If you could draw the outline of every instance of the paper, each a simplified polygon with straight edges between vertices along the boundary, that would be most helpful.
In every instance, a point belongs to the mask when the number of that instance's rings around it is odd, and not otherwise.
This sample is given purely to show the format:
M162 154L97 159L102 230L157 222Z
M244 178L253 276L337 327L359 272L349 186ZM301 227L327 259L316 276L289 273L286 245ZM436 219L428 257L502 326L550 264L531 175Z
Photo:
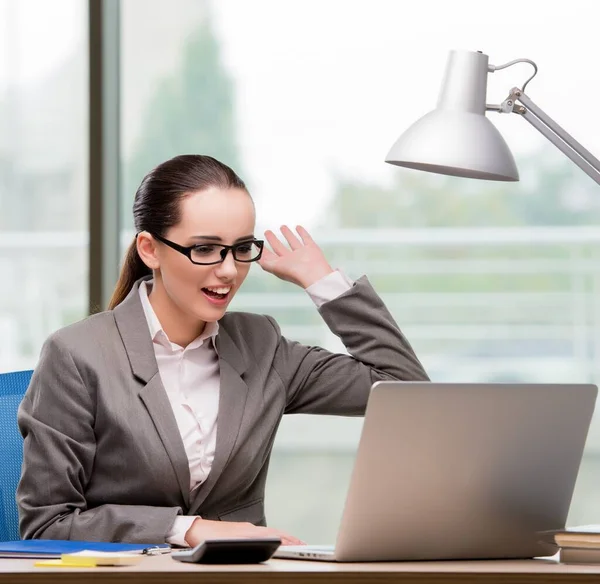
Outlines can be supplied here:
M588 533L592 534L593 533L600 534L600 524L589 524L587 525L582 525L576 526L566 527L564 531L568 533L570 532L577 533Z
M139 564L143 558L143 556L131 553L121 553L101 552L89 550L83 550L83 551L71 554L62 554L60 559L44 560L35 562L35 567L88 567L111 566L127 566Z

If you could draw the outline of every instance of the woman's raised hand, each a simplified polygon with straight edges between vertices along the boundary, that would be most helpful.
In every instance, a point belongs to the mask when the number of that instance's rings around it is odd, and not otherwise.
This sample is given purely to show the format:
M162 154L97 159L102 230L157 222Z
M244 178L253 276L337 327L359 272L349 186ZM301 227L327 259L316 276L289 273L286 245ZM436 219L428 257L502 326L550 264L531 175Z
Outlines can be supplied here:
M314 241L308 232L301 226L296 227L297 235L285 224L281 229L281 233L287 242L288 246L271 231L267 230L264 235L272 250L265 248L259 263L264 270L282 279L296 284L305 289L333 271L320 248Z

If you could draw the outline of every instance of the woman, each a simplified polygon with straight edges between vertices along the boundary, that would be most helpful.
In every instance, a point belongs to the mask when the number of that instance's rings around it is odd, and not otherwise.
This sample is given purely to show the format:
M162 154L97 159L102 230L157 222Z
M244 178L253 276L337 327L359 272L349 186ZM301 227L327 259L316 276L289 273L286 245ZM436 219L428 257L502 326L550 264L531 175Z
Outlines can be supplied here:
M17 494L22 538L157 542L194 546L206 538L280 536L285 544L301 543L293 536L266 526L263 501L267 469L276 429L284 413L363 415L371 384L377 380L426 380L427 375L386 308L364 277L353 283L331 267L306 230L298 227L299 238L286 226L281 230L289 248L270 231L265 233L272 252L254 237L255 209L244 184L230 168L208 156L188 155L171 159L151 171L140 184L134 203L136 238L129 249L109 310L55 332L45 343L30 386L21 405L18 420L24 439L23 471ZM332 332L340 337L352 357L287 340L272 317L225 311L255 260L266 271L306 289Z

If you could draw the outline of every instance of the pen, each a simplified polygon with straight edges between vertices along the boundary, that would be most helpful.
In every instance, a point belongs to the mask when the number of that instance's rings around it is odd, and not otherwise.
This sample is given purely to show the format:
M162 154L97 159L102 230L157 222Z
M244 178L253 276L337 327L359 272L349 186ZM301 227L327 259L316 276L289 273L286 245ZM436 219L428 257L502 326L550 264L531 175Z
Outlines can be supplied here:
M142 554L147 555L157 555L161 554L170 553L171 552L171 548L170 546L166 547L152 546L154 547L149 547L145 548L142 550Z

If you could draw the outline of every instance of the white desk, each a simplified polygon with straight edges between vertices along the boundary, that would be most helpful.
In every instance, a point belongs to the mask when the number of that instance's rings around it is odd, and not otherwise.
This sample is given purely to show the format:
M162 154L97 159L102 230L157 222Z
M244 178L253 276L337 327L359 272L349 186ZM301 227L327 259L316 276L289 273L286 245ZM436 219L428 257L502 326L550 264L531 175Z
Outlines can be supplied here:
M67 584L79 582L122 584L258 584L324 584L328 583L353 584L360 582L437 584L452 583L477 583L488 584L507 583L532 584L600 582L600 565L563 565L553 560L485 561L368 563L360 564L342 564L285 560L272 560L264 564L235 566L231 565L215 566L177 562L168 555L146 557L138 566L128 567L84 568L35 568L32 560L0 559L0 584Z

